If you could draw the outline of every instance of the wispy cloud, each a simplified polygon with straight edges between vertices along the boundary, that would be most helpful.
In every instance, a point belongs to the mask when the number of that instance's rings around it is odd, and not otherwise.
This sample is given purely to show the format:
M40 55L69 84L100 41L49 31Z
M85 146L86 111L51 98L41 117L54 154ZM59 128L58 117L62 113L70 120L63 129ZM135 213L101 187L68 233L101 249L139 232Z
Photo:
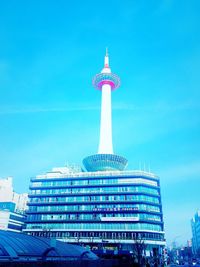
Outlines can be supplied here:
M18 107L14 107L10 106L2 107L0 109L0 115L13 114L35 113L56 112L64 112L83 111L99 110L101 105L70 105L72 104L64 106L58 107L42 107L36 106ZM164 102L157 102L157 103L146 105L139 105L122 103L114 104L113 106L113 110L117 110L132 111L136 110L153 111L168 111L183 110L196 109L200 108L200 107L197 103L189 102L177 104L172 104Z
M33 113L37 113L54 112L67 112L80 111L84 111L97 110L100 108L96 106L70 106L68 107L30 107L21 108L15 107L17 108L11 107L1 108L0 111L0 115L12 114L16 114Z
M140 110L159 111L173 111L195 109L199 109L200 107L199 103L195 103L194 101L190 101L181 103L175 103L161 102L162 101L146 105L127 104L124 103L116 104L113 105L113 109L120 110Z

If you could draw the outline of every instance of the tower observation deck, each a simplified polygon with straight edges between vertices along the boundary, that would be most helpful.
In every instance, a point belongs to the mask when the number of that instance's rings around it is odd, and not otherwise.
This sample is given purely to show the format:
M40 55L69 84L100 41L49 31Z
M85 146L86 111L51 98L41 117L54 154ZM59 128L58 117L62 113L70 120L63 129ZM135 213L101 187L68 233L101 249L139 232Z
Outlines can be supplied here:
M112 73L109 64L109 57L106 49L106 54L104 60L104 67L100 73L96 75L93 79L93 87L102 92L101 109L100 132L100 138L99 143L98 154L92 155L87 157L82 161L87 171L95 171L116 170L120 170L120 171L124 170L127 165L128 161L124 157L117 155L113 154L112 131L112 117L111 96L111 92L120 87L120 79L117 75Z

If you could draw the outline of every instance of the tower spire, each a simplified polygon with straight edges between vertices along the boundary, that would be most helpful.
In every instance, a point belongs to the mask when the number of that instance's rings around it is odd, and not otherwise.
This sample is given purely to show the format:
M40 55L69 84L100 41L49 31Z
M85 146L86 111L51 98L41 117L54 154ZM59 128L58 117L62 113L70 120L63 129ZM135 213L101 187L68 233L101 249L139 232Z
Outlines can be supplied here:
M106 47L106 56L108 56L108 47Z
M104 67L101 72L102 73L111 73L111 70L109 66L109 60L108 49L106 46L106 51L104 59Z

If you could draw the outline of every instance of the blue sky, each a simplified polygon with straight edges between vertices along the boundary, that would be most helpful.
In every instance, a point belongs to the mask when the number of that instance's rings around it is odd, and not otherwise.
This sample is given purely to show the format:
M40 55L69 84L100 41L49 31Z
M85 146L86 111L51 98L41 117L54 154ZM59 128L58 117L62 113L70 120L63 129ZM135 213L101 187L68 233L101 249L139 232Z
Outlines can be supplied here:
M99 135L100 93L92 88L91 81L93 76L102 69L105 47L108 46L112 71L121 77L121 88L113 93L113 139L115 153L127 157L129 161L129 169L138 169L140 162L161 177L162 197L167 241L169 245L175 238L178 243L183 243L191 237L190 220L199 207L200 199L199 189L200 169L200 105L199 101L200 93L200 25L199 12L200 4L199 0L127 1L69 1L9 0L1 4L0 13L0 147L0 177L14 176L14 188L18 192L28 191L30 177L44 172L56 166L63 166L65 162L80 163L84 157L97 152Z

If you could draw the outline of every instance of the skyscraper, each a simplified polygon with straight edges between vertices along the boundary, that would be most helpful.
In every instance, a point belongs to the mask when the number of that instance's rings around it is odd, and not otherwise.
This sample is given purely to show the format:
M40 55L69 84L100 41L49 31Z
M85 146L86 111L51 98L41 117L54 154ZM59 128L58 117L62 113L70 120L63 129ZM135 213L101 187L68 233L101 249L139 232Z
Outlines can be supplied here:
M43 175L39 175L31 179L29 208L26 232L33 235L54 237L70 243L81 243L99 250L103 249L108 249L113 252L125 251L129 252L133 249L133 245L137 240L141 240L147 245L147 254L160 253L165 244L163 223L163 219L160 189L160 180L155 174L138 170L125 170L128 161L123 157L113 153L112 137L111 92L119 87L120 83L119 77L111 72L108 54L106 51L103 70L93 78L93 83L94 87L102 92L100 134L100 139L98 153L87 157L82 160L85 167L85 172L80 168L71 167L55 168L51 171Z
M192 235L192 245L193 253L196 255L200 255L200 210L198 211L197 211L191 221Z

